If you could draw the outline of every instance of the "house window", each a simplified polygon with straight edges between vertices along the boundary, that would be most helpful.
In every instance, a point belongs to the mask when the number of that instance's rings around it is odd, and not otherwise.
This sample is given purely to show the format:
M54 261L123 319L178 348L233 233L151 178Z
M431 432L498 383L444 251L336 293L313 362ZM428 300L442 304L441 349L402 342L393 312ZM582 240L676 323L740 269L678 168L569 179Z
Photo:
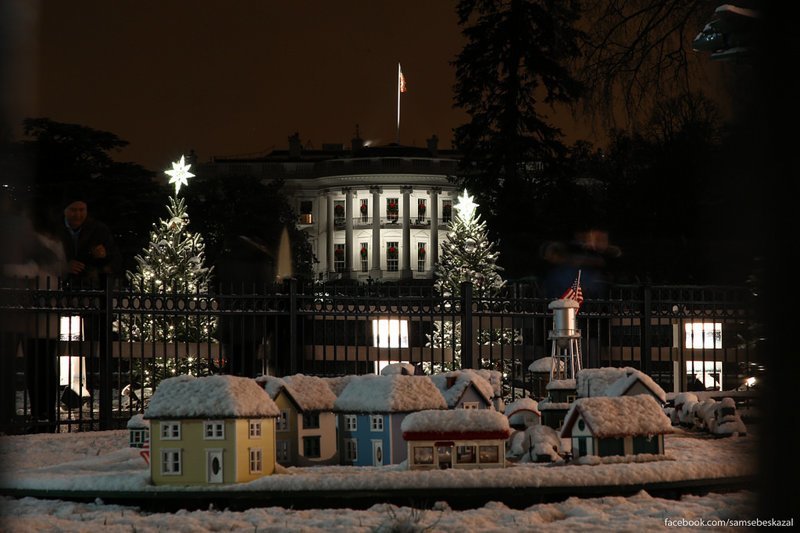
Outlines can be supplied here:
M224 422L220 421L204 421L204 440L217 440L224 439Z
M163 421L160 423L161 431L161 440L181 440L181 423L176 421Z
M181 449L163 449L161 452L161 474L166 475L181 475L182 471L181 465L182 461L182 454Z
M445 224L451 222L452 218L452 200L442 200L442 220Z
M375 432L379 431L383 431L384 427L384 421L382 415L370 415L370 425L371 431Z
M387 271L398 271L399 261L399 250L398 241L386 242L386 245Z
M344 272L346 267L345 256L345 244L334 244L334 267L336 272Z
M408 320L402 319L373 319L372 324L373 346L383 348L409 348L409 343Z
M303 429L317 429L320 427L319 418L319 413L304 413L302 418L303 424Z
M312 216L313 208L313 204L311 200L300 201L300 224L313 224L313 214Z
M321 437L317 436L315 437L304 437L303 442L304 456L310 458L319 458L321 455L320 441Z
M357 445L357 439L344 439L345 453L345 460L349 462L355 462L358 460Z
M130 434L131 439L130 440L130 445L138 447L137 445L141 444L143 441L143 430L132 430Z
M685 334L685 349L722 349L722 322L693 322L684 324Z
M357 431L357 415L344 415L345 427L345 431Z
M334 224L337 226L345 226L345 208L344 201L338 200L334 202Z
M289 441L278 440L276 443L276 459L278 462L287 463L290 459L290 452Z
M499 463L499 450L498 446L479 446L479 463Z
M249 459L250 473L261 473L263 468L263 453L261 448L249 448Z
M398 220L399 210L399 205L398 198L387 198L386 205L387 221L391 222L395 222Z
M359 254L361 267L362 272L368 272L369 264L369 259L368 255L369 247L367 242L361 242L360 245L360 250Z
M261 421L249 421L249 438L258 438L262 436L262 425Z
M418 272L425 272L427 251L426 248L426 243L422 242L419 242L418 245L417 257L418 263Z
M425 220L427 208L427 199L419 199L417 207L417 221L420 223L424 222Z
M585 422L582 420L584 419L579 419L577 423L578 428L580 431L584 431L585 429Z
M279 417L277 418L276 431L289 431L289 417L287 411L281 411Z
M369 223L369 210L368 199L361 199L360 202L359 213L361 222L365 223Z
M479 402L463 402L461 406L464 409L479 409Z
M418 446L413 448L413 460L415 464L424 465L433 465L434 461L433 450L433 446Z
M476 447L473 445L467 445L465 446L458 446L456 449L456 462L460 464L471 464L476 463L477 459L476 451Z

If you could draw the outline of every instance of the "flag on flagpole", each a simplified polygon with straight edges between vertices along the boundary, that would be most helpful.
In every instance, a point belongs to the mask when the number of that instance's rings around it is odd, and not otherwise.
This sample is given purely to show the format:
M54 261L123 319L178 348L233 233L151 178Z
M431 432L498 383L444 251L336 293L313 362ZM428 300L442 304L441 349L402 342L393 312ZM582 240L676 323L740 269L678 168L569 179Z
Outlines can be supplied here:
M399 71L399 82L400 92L403 93L407 92L407 90L406 81L401 69Z
M579 270L576 278L572 285L569 287L561 297L561 299L570 299L576 301L580 307L584 300L582 289L580 285L580 281L581 271Z

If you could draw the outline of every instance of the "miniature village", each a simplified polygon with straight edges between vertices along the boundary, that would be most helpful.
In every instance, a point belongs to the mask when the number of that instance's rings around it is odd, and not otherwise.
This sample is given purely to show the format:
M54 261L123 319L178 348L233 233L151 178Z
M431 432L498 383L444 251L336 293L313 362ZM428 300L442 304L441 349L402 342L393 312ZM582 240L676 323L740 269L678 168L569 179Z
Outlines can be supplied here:
M129 420L130 446L141 449L153 485L203 485L243 483L281 472L286 468L340 465L361 467L404 466L410 470L507 468L519 463L548 463L554 465L666 461L664 436L676 426L720 437L747 434L732 398L701 400L695 393L679 393L669 406L666 392L645 373L629 367L581 369L580 333L574 320L579 304L568 298L553 301L552 355L533 362L531 371L549 367L548 397L537 401L527 396L504 406L500 371L464 370L417 376L414 364L390 363L377 375L318 377L299 374L282 377L263 376L255 379L221 375L202 377L183 375L161 381L143 414Z

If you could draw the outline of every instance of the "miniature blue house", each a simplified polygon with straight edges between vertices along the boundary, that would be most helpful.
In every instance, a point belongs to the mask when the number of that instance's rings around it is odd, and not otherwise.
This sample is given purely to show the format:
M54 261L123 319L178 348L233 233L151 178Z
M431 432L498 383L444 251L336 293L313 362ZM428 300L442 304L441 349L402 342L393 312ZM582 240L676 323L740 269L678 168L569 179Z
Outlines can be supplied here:
M387 376L364 375L352 378L335 402L335 410L339 416L340 454L342 464L360 466L378 466L401 463L407 456L407 450L401 429L402 420L410 413L428 409L447 409L447 404L439 391L428 376L391 375Z
M127 428L129 431L129 446L135 448L143 448L145 442L149 442L149 434L150 426L149 421L145 420L142 414L137 414L132 416L127 423Z

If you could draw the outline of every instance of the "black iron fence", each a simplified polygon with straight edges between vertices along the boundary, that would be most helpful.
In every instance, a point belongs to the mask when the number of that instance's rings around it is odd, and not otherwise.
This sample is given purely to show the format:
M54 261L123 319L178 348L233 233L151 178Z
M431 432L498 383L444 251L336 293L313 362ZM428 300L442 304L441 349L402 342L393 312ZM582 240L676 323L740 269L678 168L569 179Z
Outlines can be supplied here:
M458 298L444 299L435 295L430 285L301 285L294 281L271 287L223 287L211 293L181 294L142 293L114 287L84 289L27 280L3 284L0 308L3 318L1 432L103 429L119 427L141 409L160 380L179 373L257 375L374 373L390 362L412 363L426 373L459 368L485 368L501 371L505 397L543 396L549 370L541 358L551 355L549 302L534 285L507 285L500 296L489 299L477 298L467 283ZM583 367L631 366L649 373L666 391L682 391L697 386L726 390L757 385L762 368L758 352L759 329L752 296L745 288L725 287L627 285L610 287L602 297L586 299L578 313Z

